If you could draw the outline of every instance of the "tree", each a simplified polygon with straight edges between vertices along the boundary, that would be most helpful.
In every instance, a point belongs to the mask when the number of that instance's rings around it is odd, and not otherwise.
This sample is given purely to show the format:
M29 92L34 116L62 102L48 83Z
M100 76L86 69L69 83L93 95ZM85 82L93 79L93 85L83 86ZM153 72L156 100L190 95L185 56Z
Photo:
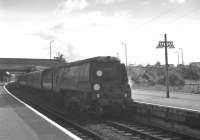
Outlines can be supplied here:
M54 57L54 59L59 61L64 62L66 61L63 54L59 53L58 53L56 57Z
M154 66L156 67L160 67L161 65L162 64L158 61L157 61Z

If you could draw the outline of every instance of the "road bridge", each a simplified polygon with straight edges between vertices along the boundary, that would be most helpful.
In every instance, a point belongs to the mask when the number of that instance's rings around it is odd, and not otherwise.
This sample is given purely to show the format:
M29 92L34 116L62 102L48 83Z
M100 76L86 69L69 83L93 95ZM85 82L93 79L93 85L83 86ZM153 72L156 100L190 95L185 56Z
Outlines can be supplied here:
M50 67L61 64L61 63L65 63L63 61L51 59L35 59L19 58L0 58L0 70L15 71L21 71L29 69L37 66L40 67Z
M42 69L51 67L65 63L66 62L58 60L52 59L36 59L20 58L0 58L0 81L2 81L3 77L6 76L6 72L14 73L23 72L28 72L35 69Z

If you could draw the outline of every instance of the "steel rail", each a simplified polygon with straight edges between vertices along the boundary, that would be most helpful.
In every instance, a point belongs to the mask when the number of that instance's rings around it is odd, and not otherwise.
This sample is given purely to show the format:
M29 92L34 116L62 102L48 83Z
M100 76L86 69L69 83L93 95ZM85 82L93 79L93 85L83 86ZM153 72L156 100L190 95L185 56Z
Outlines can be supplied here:
M136 124L126 124L117 122L109 121L105 121L105 123L109 126L116 128L117 130L121 130L118 132L130 133L134 136L134 135L138 135L142 137L148 138L154 140L189 140L187 139L193 140L197 140L197 139L189 137L183 136L180 134L175 134L171 132L169 132L165 130L160 130L153 128L145 126L140 126Z

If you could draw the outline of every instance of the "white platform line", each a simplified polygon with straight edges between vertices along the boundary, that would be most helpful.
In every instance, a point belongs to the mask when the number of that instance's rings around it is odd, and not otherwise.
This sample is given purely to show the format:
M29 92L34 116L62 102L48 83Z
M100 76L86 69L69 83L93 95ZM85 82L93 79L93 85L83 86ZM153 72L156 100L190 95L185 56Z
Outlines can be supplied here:
M137 101L133 101L136 102L146 104L159 106L162 107L167 107L171 108L184 110L189 111L196 112L200 113L200 110L196 110L187 108L178 107L174 106L170 106L161 104L158 104L154 103L156 104L147 102Z
M27 104L22 101L12 94L6 89L5 85L3 86L4 90L7 90L5 91L18 101L24 105L31 110L44 119L50 123L63 132L67 135L71 137L72 139L77 140L83 140L66 129L55 122L39 112Z

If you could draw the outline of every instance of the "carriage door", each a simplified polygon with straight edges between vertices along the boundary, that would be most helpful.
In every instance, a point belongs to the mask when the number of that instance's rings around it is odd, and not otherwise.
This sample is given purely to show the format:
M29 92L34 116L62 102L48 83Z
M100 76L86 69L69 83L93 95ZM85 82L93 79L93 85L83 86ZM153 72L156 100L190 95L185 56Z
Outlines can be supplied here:
M55 92L59 92L60 91L61 77L63 72L63 68L59 69L58 69L53 72L53 89Z

